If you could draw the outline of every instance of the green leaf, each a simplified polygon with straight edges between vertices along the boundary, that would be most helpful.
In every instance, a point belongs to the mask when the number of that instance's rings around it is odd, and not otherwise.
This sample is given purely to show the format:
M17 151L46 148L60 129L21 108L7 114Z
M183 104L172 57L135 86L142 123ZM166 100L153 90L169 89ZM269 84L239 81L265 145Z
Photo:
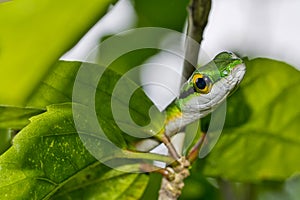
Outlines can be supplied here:
M298 157L300 150L299 130L300 110L298 109L300 92L300 72L294 68L284 63L268 59L259 58L254 60L246 61L247 71L245 77L237 91L227 100L227 114L226 123L222 134L217 144L209 155L205 160L204 173L209 176L221 177L238 181L283 180L295 173L300 171L300 161Z
M131 196L131 199L138 199L146 185L148 179L145 175L137 174L127 174L113 170L99 163L85 148L77 134L73 121L71 104L51 105L46 112L31 119L32 122L18 133L14 140L13 146L0 157L0 189L1 199L47 199L51 197L72 197L82 190L81 197L84 199L103 196L101 199L116 199L121 196L124 199ZM140 188L141 192L132 193ZM105 188L111 188L108 192ZM115 184L112 189L111 184Z
M14 134L16 133L28 124L30 123L29 118L45 111L43 109L31 108L25 108L1 105L0 108L0 155L8 149L11 145L11 141Z
M91 86L90 80L95 80L100 71L104 72L97 87L96 94L96 110L100 124L105 133L112 142L123 148L129 148L127 142L131 143L140 140L140 138L136 138L124 133L117 125L116 121L127 125L126 117L122 116L126 111L128 109L134 121L140 125L147 125L150 121L148 114L148 110L153 104L141 89L140 87L134 92L127 108L126 101L120 96L127 94L119 94L114 96L113 98L117 99L117 105L120 112L117 113L117 116L113 116L111 108L111 102L112 94L117 83L123 75L125 73L129 70L131 65L121 65L122 69L116 68L125 58L121 57L112 65L114 66L107 69L101 66L86 63L82 66L80 62L59 61L45 80L41 83L40 87L36 89L36 93L29 100L27 105L31 106L44 108L48 105L72 101L73 87L79 67L85 67L90 70L84 80L80 80L81 84L81 91L77 92L77 98L75 101L90 107L91 99L89 99L90 90L96 86ZM134 81L127 78L126 81L125 87L123 91L127 93L130 86L134 87L137 85ZM163 119L156 117L156 122L152 123L158 128ZM132 64L139 61L139 59L132 61ZM149 134L146 130L143 134ZM157 109L155 113L159 113ZM135 132L142 130L138 129Z
M72 102L72 94L74 82L78 71L81 65L81 62L62 61L58 61L53 67L51 73L49 73L36 89L34 94L29 98L27 102L27 106L30 106L44 108L49 105L67 102Z
M7 106L0 106L0 128L6 129L10 129L19 130L26 126L29 122L29 118L33 116L37 115L45 111L41 109L31 108L26 108Z
M105 166L98 163L95 164L88 167L88 168L77 174L75 179L70 180L68 184L64 185L51 199L117 199L139 199L143 192L147 184L148 180L148 176L144 174L127 174L123 172L112 170Z
M0 104L22 105L34 90L36 86L44 77L59 57L73 46L83 35L94 24L104 15L109 5L116 0L91 0L83 1L79 0L73 1L69 0L63 1L49 1L51 0L39 1L22 0L18 1L11 1L0 4L0 25L1 29L0 36L0 64L1 68L0 81Z

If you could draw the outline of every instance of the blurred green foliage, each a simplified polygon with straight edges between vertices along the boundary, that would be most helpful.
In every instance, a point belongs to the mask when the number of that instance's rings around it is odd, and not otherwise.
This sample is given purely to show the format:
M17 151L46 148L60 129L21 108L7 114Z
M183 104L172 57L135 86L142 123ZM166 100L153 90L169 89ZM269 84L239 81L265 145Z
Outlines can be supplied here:
M49 71L55 62L81 38L105 13L109 5L115 2L115 0L89 0L85 1L77 0L54 1L48 0L43 1L23 0L15 0L2 3L0 3L0 25L1 29L0 34L0 104L18 105L22 105L26 104L26 99L33 93L35 88L43 78Z
M174 0L170 1L166 0L133 0L133 4L136 11L138 17L138 21L137 26L140 27L160 27L167 28L181 32L186 21L187 12L186 8L190 0Z

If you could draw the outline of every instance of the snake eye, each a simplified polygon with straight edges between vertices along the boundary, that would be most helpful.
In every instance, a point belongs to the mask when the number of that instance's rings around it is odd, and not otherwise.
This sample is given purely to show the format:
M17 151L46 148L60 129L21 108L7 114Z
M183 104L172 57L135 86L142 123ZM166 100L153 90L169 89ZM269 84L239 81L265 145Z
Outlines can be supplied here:
M203 93L206 94L210 92L212 86L212 82L211 81L207 76L200 74L195 74L192 79L194 88L195 91L199 93Z

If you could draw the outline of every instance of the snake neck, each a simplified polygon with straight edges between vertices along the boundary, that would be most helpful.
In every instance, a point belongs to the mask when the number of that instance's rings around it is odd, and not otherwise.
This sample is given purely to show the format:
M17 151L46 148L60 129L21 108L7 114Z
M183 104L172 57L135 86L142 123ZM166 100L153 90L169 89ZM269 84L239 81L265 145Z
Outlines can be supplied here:
M166 135L171 136L175 134L175 133L179 131L184 127L190 123L198 119L196 118L199 118L192 115L188 115L183 113L181 108L179 104L175 101L171 104L170 104L166 110L166 115L167 113L165 124L165 131Z
M166 116L167 114L166 120L166 124L167 124L171 121L173 121L182 117L182 113L180 108L175 102L175 101L169 105L166 110Z

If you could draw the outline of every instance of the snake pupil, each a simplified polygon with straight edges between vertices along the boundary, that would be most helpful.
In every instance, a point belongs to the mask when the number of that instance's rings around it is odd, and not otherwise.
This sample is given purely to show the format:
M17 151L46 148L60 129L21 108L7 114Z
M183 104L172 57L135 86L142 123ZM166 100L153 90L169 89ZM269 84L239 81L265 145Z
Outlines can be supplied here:
M204 79L202 78L198 78L195 83L198 88L201 89L205 89L206 85L206 83Z

